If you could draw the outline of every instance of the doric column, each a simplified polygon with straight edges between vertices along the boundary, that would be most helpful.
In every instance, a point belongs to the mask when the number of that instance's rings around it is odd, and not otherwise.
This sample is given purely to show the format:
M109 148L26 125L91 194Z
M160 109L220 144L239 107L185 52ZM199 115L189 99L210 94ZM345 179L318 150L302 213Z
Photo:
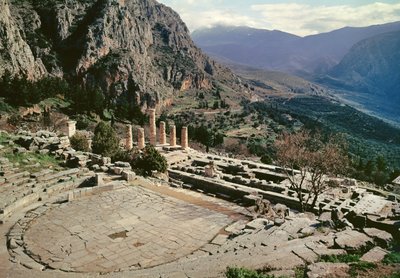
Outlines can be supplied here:
M137 145L139 150L141 150L145 148L145 138L144 129L142 128L138 128L138 132L137 136L138 140L138 144Z
M155 109L148 109L149 116L150 128L150 144L154 146L156 146L156 124L155 113Z
M170 126L170 146L172 146L172 147L176 146L176 129L175 125L171 125L173 126Z
M182 127L181 132L181 147L184 149L188 148L188 128L186 127Z
M166 130L166 125L164 121L161 121L159 127L159 144L161 145L165 145L166 143L166 133L165 128Z
M67 136L70 137L74 136L76 132L76 121L68 121L67 124Z
M132 135L132 124L131 126L130 124L126 126L126 144L125 146L128 151L132 149L133 148Z

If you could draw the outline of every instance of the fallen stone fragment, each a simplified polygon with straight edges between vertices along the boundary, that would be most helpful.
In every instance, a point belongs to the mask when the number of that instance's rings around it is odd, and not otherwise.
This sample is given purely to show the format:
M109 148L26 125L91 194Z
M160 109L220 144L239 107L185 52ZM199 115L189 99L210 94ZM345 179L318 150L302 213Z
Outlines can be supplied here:
M315 232L315 228L311 227L306 227L300 230L300 234L304 237L310 236L314 234Z
M368 262L375 263L379 262L383 260L386 254L388 254L389 253L385 250L379 247L375 247L361 257L361 260L364 261Z
M264 229L267 224L268 224L268 220L264 218L258 218L246 224L245 228L255 230Z
M325 278L323 277L330 278L335 278L346 277L349 270L349 266L347 264L343 263L336 263L318 262L320 263L315 263L308 266L308 268L307 277L312 278Z
M274 225L279 226L283 225L285 223L285 219L283 218L275 218L274 221Z
M336 234L335 239L335 244L339 246L339 247L348 251L356 251L365 248L369 245L373 245L373 242L371 238L364 234L354 230L346 230Z
M372 238L373 238L376 243L377 244L384 248L389 247L390 244L393 239L392 235L389 233L385 231L374 228L365 228L364 231L365 234Z
M25 153L28 151L24 148L22 147L18 147L14 149L13 152L14 153Z

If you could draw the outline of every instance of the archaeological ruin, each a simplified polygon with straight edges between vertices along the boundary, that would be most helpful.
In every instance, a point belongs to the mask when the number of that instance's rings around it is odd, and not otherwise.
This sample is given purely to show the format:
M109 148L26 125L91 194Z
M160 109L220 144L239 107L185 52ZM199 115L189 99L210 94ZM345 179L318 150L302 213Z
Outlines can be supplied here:
M157 134L155 109L149 109L150 120L148 129L127 124L122 148L143 150L147 144L155 146L167 159L168 169L166 174L155 173L147 178L136 175L130 164L87 152L76 151L71 148L69 139L76 131L75 122L68 120L66 129L58 134L47 131L32 132L21 130L15 134L0 133L10 138L1 142L0 149L11 148L15 156L32 153L52 156L62 163L59 168L39 169L35 159L27 155L26 161L12 162L6 157L0 157L0 229L3 236L0 255L0 276L11 277L91 277L100 274L106 277L223 277L227 267L235 266L256 269L268 269L271 275L294 277L296 269L303 268L307 277L323 277L327 273L346 274L351 267L347 264L320 261L325 256L359 253L362 261L374 263L382 261L394 239L399 238L400 218L400 203L397 195L361 185L355 180L344 178L330 178L335 185L318 197L313 213L300 213L297 192L292 189L282 168L253 161L240 160L223 155L203 153L190 148L188 128L182 127L180 145L176 144L176 125L169 124L169 137L167 142L167 122L160 122Z

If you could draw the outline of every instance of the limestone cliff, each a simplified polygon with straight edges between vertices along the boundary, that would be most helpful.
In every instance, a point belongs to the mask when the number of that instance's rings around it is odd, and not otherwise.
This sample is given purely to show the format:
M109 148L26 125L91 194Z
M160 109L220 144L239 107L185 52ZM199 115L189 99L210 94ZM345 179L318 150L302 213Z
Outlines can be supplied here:
M41 60L35 58L30 47L21 35L17 23L11 15L8 0L0 0L0 77L7 71L13 74L22 74L31 79L37 78L44 75L46 71Z
M187 27L173 10L153 0L39 0L0 0L0 49L1 53L0 76L6 69L15 74L25 73L31 78L38 78L44 75L62 76L85 85L100 86L111 99L128 99L144 107L170 99L175 91L184 91L190 89L210 89L214 80L220 78L227 79L234 78L231 74L210 60L196 47L190 37Z

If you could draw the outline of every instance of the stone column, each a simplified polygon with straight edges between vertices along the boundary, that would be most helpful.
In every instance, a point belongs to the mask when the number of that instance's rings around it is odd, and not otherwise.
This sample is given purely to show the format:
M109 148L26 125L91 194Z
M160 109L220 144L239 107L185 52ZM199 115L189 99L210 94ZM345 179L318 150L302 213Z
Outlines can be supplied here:
M166 143L166 133L165 128L166 130L166 125L164 121L161 121L159 127L159 144L161 145L165 145Z
M172 146L172 147L176 146L176 129L175 125L171 125L173 126L170 126L170 146Z
M74 136L76 132L76 121L68 121L67 126L67 136L70 137Z
M155 113L155 109L148 109L149 114L150 132L150 144L154 146L156 146L156 124Z
M186 127L182 127L181 132L181 146L183 149L187 149L188 147L188 128Z
M138 139L138 143L137 145L139 150L141 150L145 148L145 138L144 129L142 128L138 128L138 133L137 135Z
M132 149L133 148L132 135L132 124L131 126L130 124L126 126L126 142L125 146L128 151Z

